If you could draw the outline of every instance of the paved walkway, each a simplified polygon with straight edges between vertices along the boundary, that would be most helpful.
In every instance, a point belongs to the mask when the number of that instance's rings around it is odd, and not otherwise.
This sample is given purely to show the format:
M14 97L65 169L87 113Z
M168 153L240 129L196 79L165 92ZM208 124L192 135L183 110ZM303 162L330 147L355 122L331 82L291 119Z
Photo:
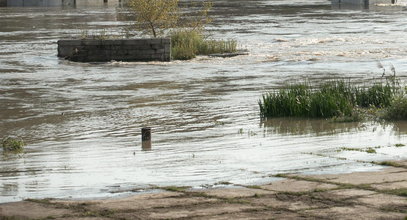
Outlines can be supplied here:
M185 188L170 187L164 188L164 192L138 195L127 198L79 201L55 200L57 199L30 200L13 203L0 204L0 219L80 219L84 220L109 219L387 219L398 219L407 220L407 161L388 163L389 167L377 172L370 172L330 175L314 175L310 176L290 174L278 175L283 180L260 186L247 186L239 188L222 188L198 191Z

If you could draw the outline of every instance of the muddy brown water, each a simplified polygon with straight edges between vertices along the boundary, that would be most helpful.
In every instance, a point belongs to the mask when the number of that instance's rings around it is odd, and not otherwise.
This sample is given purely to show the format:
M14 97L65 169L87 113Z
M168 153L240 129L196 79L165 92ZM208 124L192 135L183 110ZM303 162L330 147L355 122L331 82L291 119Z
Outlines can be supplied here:
M186 185L196 187L210 187L219 182L226 181L237 184L256 184L272 181L270 174L289 172L312 173L329 173L379 169L380 167L358 161L406 158L407 147L395 147L395 144L406 144L407 124L402 122L382 124L373 122L333 124L325 120L273 119L265 123L260 121L257 103L262 94L287 83L307 80L314 83L329 79L342 77L362 85L381 78L382 71L376 64L379 59L389 73L391 64L395 67L399 78L404 82L407 64L406 7L376 8L369 10L333 10L329 1L314 0L310 1L214 1L213 22L207 29L213 38L232 38L238 40L240 47L250 51L250 55L225 59L202 57L189 61L175 61L167 63L133 63L113 62L97 64L70 62L56 58L57 39L81 35L86 28L91 34L103 30L109 34L118 34L131 24L124 8L109 7L67 8L0 8L0 137L14 136L23 138L27 144L23 155L0 155L0 202L16 201L26 198L58 197L63 198L85 198L123 195L136 188L147 188L153 186ZM141 127L152 127L152 151L141 150ZM357 148L378 147L375 154L358 151L340 151L342 147Z

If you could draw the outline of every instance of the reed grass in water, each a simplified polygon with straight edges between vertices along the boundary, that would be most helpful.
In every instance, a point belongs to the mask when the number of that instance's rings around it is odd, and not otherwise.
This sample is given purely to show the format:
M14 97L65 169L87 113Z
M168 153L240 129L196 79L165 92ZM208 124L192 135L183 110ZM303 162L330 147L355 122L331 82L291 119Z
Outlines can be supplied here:
M314 88L310 85L306 83L290 85L285 88L265 94L259 102L260 112L262 118L273 117L306 117L327 118L343 116L346 117L352 117L357 113L356 109L361 107L365 108L369 107L384 108L391 106L395 96L400 91L388 82L375 84L369 87L357 87L343 81L326 82L318 88ZM405 104L400 102L400 105ZM406 114L407 117L407 110L405 110ZM407 108L407 100L406 105Z
M181 60L186 60L194 58L198 55L206 55L218 53L231 53L237 51L237 42L233 40L207 40L199 31L189 30L181 30L175 31L171 34L171 47L172 59Z

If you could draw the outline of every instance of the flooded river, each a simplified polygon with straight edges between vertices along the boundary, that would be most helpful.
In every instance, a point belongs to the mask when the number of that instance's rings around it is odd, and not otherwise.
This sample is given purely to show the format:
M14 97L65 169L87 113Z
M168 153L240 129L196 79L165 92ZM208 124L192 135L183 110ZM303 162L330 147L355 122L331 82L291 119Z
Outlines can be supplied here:
M111 34L120 33L131 24L124 9L111 7L67 8L0 8L0 137L14 136L23 138L27 144L24 155L0 155L0 202L16 201L26 198L58 197L63 198L87 198L122 195L132 191L153 186L184 185L196 187L210 187L225 180L235 184L260 184L274 180L270 175L289 172L312 173L327 173L372 170L382 168L362 161L407 158L407 148L396 144L407 144L407 124L402 122L383 124L371 122L355 123L333 123L323 120L277 119L261 122L257 103L263 93L288 83L307 80L316 83L325 79L346 78L357 84L365 84L381 76L382 70L377 67L378 60L389 70L393 64L403 83L407 72L407 10L405 6L359 10L334 10L328 0L283 0L268 1L214 0L213 21L207 28L213 38L232 38L237 40L242 48L250 50L250 55L224 59L200 57L190 61L175 61L167 63L132 63L114 62L98 64L74 63L57 58L57 39L79 35L83 29L104 30ZM140 129L146 126L152 127L153 148L149 151L142 151ZM363 149L374 146L378 153L367 153ZM361 151L348 151L343 148L357 148Z

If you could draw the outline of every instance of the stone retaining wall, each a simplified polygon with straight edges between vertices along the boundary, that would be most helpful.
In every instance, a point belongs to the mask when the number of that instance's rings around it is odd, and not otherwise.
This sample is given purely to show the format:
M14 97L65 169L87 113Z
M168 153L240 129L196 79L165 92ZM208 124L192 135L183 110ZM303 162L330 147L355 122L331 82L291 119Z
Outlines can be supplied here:
M7 5L5 6L12 7L47 7L66 6L74 6L75 2L75 0L7 0Z
M81 62L106 62L114 60L117 61L171 61L171 39L131 39L109 40L99 40L85 39L83 40L58 40L58 56L72 61Z
M108 5L119 6L124 4L129 0L0 0L0 7L45 7L68 6L73 6L80 7L97 6Z

